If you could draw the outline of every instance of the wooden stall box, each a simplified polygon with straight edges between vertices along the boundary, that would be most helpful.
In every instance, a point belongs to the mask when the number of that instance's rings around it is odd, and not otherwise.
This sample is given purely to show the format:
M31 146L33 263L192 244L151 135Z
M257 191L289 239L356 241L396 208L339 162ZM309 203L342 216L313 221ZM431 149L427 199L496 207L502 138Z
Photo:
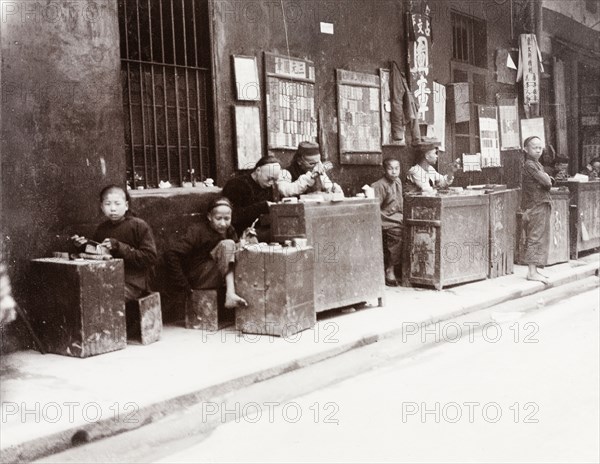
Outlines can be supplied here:
M78 260L72 261L59 258L43 258L32 260L30 273L32 294L32 309L30 315L33 328L47 351L53 353L83 358L125 348L127 344L126 335L126 319L124 295L124 268L122 260L97 261L89 260Z
M291 335L314 326L316 319L313 296L314 268L314 253L312 247L281 247L255 245L236 253L235 281L236 293L247 301L248 307L236 307L236 328L245 333L285 336Z
M488 278L494 278L506 275L513 274L514 270L515 241L516 231L516 214L518 210L519 194L519 189L510 189L506 190L486 190L489 199L490 237L488 257L489 261L488 270Z
M482 192L465 192L433 195L410 194L405 197L404 208L405 235L407 243L407 257L403 264L403 285L412 284L432 286L439 290L446 286L466 282L485 279L488 274L489 206L489 197Z
M308 245L314 247L314 294L315 308L317 312L350 305L378 298L379 305L383 304L385 289L381 223L379 203L376 199L355 199L349 198L338 202L311 202L292 204L278 204L270 206L271 228L273 239L280 242L298 237L306 238Z
M556 183L559 186L564 186L568 188L570 193L570 255L571 259L577 259L580 252L600 247L600 179L587 182L565 181Z
M570 202L568 189L565 187L556 187L551 189L552 205L551 212L549 250L547 262L543 265L551 265L559 263L568 262L569 258L569 206ZM517 237L518 241L517 260L517 264L526 264L523 262L525 239L525 233L522 223L522 212L517 213Z
M489 197L489 214L490 222L489 226L488 261L488 278L494 278L514 273L516 224L516 215L519 208L519 189L507 189L505 184L488 184L486 185L476 185L467 187L468 190L482 191Z

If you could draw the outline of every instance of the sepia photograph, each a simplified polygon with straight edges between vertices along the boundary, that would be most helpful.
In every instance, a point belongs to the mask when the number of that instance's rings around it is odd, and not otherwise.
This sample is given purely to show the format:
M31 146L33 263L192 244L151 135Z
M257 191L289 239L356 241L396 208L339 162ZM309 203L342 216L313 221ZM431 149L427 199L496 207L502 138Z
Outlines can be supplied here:
M0 0L0 463L600 463L600 0Z

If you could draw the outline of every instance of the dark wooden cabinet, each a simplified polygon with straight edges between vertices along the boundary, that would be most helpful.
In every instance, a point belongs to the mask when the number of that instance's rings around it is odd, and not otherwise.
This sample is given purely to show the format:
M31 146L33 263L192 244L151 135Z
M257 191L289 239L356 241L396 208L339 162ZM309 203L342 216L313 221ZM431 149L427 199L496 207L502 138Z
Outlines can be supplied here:
M483 279L488 276L489 210L489 197L482 192L466 192L432 195L410 194L405 197L404 208L405 240L407 249L403 265L403 284L432 286L438 289L455 284Z
M380 306L383 302L385 289L381 222L379 202L375 199L358 199L348 198L338 202L311 202L292 204L278 204L270 206L271 228L273 239L280 242L298 237L306 238L309 246L314 247L314 296L315 308L317 312L359 303L378 298Z
M568 187L570 194L570 255L571 259L577 259L580 252L600 247L600 179L595 181L583 182L565 181L556 183L557 185Z
M124 295L124 268L122 260L97 261L85 260L77 260L71 261L58 258L42 258L31 261L32 310L29 314L35 331L47 352L83 358L125 348L127 343L126 336L126 319Z

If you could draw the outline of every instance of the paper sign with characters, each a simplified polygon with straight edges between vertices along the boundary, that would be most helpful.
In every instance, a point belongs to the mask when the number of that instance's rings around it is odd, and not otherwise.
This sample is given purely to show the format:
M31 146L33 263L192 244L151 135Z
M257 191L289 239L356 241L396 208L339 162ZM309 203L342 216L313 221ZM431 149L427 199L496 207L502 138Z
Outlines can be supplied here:
M410 79L411 79L410 87L414 94L418 109L418 120L420 124L434 124L433 83L429 52L430 54L431 41L432 33L430 16L426 14L410 14L412 25L412 34L409 34L411 39L414 39L409 46Z

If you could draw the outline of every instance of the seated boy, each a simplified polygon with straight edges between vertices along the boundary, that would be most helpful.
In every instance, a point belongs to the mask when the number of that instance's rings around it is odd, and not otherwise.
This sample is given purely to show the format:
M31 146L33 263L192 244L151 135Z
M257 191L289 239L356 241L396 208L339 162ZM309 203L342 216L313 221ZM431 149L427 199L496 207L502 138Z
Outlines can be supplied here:
M395 273L395 266L400 264L402 252L403 217L403 206L402 185L400 179L400 164L398 160L393 158L387 158L383 160L384 176L372 185L376 196L380 201L384 254L385 278L386 285L391 286L397 286L398 284Z
M170 247L165 253L165 261L172 281L178 289L182 290L188 295L192 289L214 289L225 286L225 307L230 308L238 306L246 306L246 301L236 294L233 274L238 237L231 224L233 207L230 201L224 197L213 200L208 208L207 215L198 223L191 226L183 237L178 237L173 240ZM246 234L241 237L245 240Z
M588 175L589 180L597 180L600 176L600 158L593 158L585 167L581 172L581 174Z
M555 165L554 176L555 180L560 181L567 180L569 177L568 169L569 167L569 159L564 157L557 157L555 160Z

